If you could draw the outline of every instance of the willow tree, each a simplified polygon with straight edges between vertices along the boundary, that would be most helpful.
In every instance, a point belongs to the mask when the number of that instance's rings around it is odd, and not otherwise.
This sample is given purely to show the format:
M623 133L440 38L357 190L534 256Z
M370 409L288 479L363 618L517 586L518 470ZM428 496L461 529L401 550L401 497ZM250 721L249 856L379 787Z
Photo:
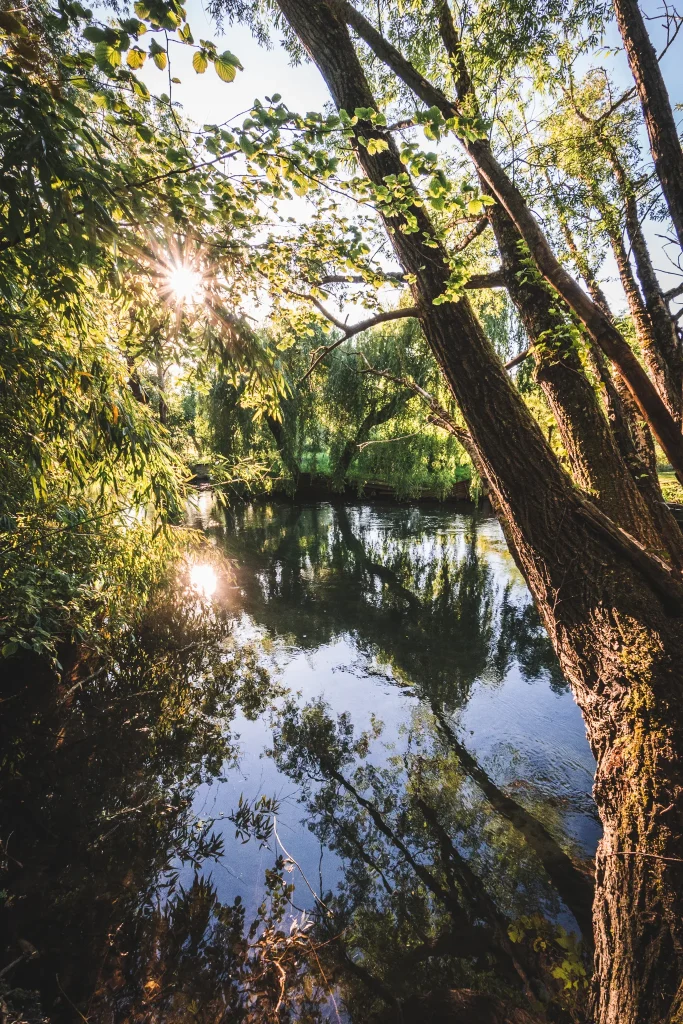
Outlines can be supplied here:
M683 473L683 436L653 383L609 313L561 265L518 184L505 172L499 139L489 133L468 73L468 53L486 37L487 25L477 24L478 36L466 45L467 17L461 35L445 2L412 4L404 11L379 7L396 40L409 47L416 35L429 36L446 69L442 81L430 82L426 65L415 66L375 22L378 6L368 3L367 14L342 0L278 0L274 6L324 77L413 296L409 313L417 317L460 410L509 539L583 713L597 764L595 796L605 830L596 865L594 1019L602 1023L678 1020L683 1009L682 820L680 789L683 731L679 666L683 649L680 538L664 530L651 503L635 501L619 456L605 429L600 478L618 480L621 494L609 509L601 499L600 486L587 485L572 465L573 478L564 470L544 439L487 337L458 278L459 270L438 223L409 176L410 157L400 151L365 69L369 67L392 98L406 89L428 108L419 114L431 133L454 131L493 202L489 221L503 220L524 260L528 279L551 290L554 314L584 337L612 363L678 472ZM557 384L558 406L586 450L593 444L591 418L571 402L567 383ZM248 3L219 5L229 13L258 15ZM584 370L559 348L553 357L580 374ZM531 296L519 295L520 308L532 317ZM506 253L500 227L495 233L505 265Z

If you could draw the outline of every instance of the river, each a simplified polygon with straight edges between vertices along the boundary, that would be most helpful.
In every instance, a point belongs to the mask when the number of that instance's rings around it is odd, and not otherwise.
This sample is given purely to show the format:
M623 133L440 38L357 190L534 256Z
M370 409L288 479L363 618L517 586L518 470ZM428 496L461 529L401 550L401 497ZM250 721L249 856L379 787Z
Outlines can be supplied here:
M210 556L200 550L182 588L158 598L146 622L124 630L89 681L76 667L58 689L11 681L4 690L1 826L5 963L20 960L0 983L9 1019L42 1020L389 1020L395 998L424 1018L424 999L437 985L506 991L541 942L549 978L560 963L572 986L581 983L579 935L590 916L590 867L600 831L591 797L594 765L578 711L495 518L470 506L261 502L221 511L204 491L192 509L192 524L207 534ZM556 998L543 982L540 999Z

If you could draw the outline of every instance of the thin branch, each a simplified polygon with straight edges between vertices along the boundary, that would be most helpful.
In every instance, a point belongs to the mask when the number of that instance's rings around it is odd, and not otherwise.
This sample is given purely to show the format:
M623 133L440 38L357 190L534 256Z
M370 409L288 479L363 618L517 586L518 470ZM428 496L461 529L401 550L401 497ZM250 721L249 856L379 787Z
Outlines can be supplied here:
M489 225L489 219L485 216L480 218L475 225L454 248L452 251L458 253L463 251L480 235L484 232Z
M531 346L507 362L505 364L505 370L511 370L526 360L532 353Z
M128 188L141 188L166 178L177 175L187 173L207 167L211 166L221 161L236 155L241 151L233 150L227 151L212 159L191 164L185 167L171 169L171 170L140 181L129 181L124 179ZM113 190L115 194L121 190Z
M285 848L277 831L276 818L274 814L273 819L273 832L278 843L288 860L298 868L304 881L317 903L330 915L330 910L313 888L307 878L303 870L298 862Z
M669 301L677 297L678 295L683 294L683 283L680 284L670 289L663 293L664 298Z
M385 370L379 370L371 365L364 353L360 353L366 368L360 372L366 373L386 379L400 386L408 388L421 398L429 408L432 414L430 420L458 438L465 448L467 444L462 438L469 439L469 433L466 428L459 426L453 419L448 412L434 397L411 378L396 376Z
M386 312L354 325L350 327L335 318L312 296L307 296L331 322L343 332L343 336L330 345L323 348L299 382L299 385L305 382L323 359L331 352L352 337L383 323L405 318L418 318L420 313L417 307L407 307Z
M417 431L404 435L402 435L386 439L375 439L357 444L357 448L361 451L368 446L375 444L385 444L417 436L421 432Z
M314 282L319 286L324 286L330 284L365 284L369 283L363 276L359 275L329 274L321 278L319 282ZM387 283L404 283L406 280L406 275L401 272L388 271L382 273L382 276Z

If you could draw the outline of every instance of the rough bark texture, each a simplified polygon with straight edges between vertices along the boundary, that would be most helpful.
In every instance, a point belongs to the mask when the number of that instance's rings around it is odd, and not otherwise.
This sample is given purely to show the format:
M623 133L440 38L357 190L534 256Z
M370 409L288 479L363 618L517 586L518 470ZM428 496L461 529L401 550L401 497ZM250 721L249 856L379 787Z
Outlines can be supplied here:
M655 167L680 244L683 246L683 155L669 98L655 50L649 37L637 0L614 0L614 10L641 104Z
M527 580L586 721L590 742L598 762L595 793L605 832L599 853L595 910L596 962L595 1019L601 1024L627 1024L671 1020L683 971L683 756L683 706L681 690L683 589L678 577L621 532L578 494L556 461L478 323L467 299L435 306L432 301L443 293L449 274L444 251L424 244L434 235L423 208L414 207L420 231L406 235L395 218L387 226L403 270L416 276L413 291L425 334L464 415ZM322 72L338 108L374 107L374 101L344 22L326 0L278 0L281 10ZM377 183L404 170L391 139L363 126L364 134L386 139L389 149L373 156L359 145L358 155L366 174Z
M502 260L501 277L525 327L536 365L536 377L555 416L575 480L615 522L622 526L645 544L657 550L664 540L619 449L592 385L586 376L577 349L568 310L560 305L554 292L524 259L524 242L514 223L500 204L496 203L488 213ZM478 115L480 108L464 57L460 38L447 0L439 2L439 31L451 62L454 84L459 102ZM482 191L490 192L482 180Z
M683 566L683 533L663 497L658 475L655 446L651 433L623 379L619 375L613 376L601 350L588 339L590 355L596 375L603 385L607 416L617 445L638 489L651 513L659 533L663 539L672 561L678 566ZM585 255L579 251L565 218L560 214L560 222L568 247L594 301L602 308L606 315L611 316L609 304ZM629 298L630 309L635 320L636 315L647 318L627 259L628 276L621 279L626 292L631 284L636 296L633 307ZM619 252L626 258L620 238L616 238L618 245L615 250L619 264ZM640 329L636 321L636 332Z
M543 280L534 281L524 267L518 244L520 236L506 212L499 205L491 208L489 214L503 262L503 272L510 297L518 311L533 347L537 379L555 416L575 480L614 521L654 550L661 549L663 540L620 452L592 385L586 376L570 330L568 317L563 314L556 298Z

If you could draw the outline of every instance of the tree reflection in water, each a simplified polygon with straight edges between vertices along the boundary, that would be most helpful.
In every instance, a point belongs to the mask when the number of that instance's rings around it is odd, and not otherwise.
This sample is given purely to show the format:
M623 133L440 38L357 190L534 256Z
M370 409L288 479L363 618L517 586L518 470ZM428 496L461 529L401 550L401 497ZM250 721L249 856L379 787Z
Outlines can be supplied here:
M236 583L226 601L207 606L183 589L158 594L144 622L134 623L111 642L105 657L79 657L59 685L41 665L28 664L3 686L1 832L4 855L4 965L22 958L0 981L7 1020L208 1021L422 1020L479 1021L580 1020L586 968L582 947L557 924L571 914L589 947L591 876L563 826L561 804L531 790L522 801L496 782L461 738L458 719L478 682L498 686L514 664L529 680L543 676L558 693L565 687L549 643L511 568L503 587L491 561L507 557L472 516L457 545L432 521L408 508L393 515L389 529L367 529L362 508L319 506L250 506L210 530L232 558ZM206 866L225 857L219 830L192 812L196 787L234 772L239 750L231 726L237 713L272 720L273 758L283 776L295 782L309 830L340 860L341 880L331 891L319 891L315 911L301 915L302 876L272 835L272 803L235 807L234 827L274 851L259 910L220 900ZM324 698L306 701L282 694L265 670L257 645L237 641L233 626L238 614L302 650L314 650L344 634L397 690L414 698L399 741L386 745L381 722L358 734L350 714L334 715Z

